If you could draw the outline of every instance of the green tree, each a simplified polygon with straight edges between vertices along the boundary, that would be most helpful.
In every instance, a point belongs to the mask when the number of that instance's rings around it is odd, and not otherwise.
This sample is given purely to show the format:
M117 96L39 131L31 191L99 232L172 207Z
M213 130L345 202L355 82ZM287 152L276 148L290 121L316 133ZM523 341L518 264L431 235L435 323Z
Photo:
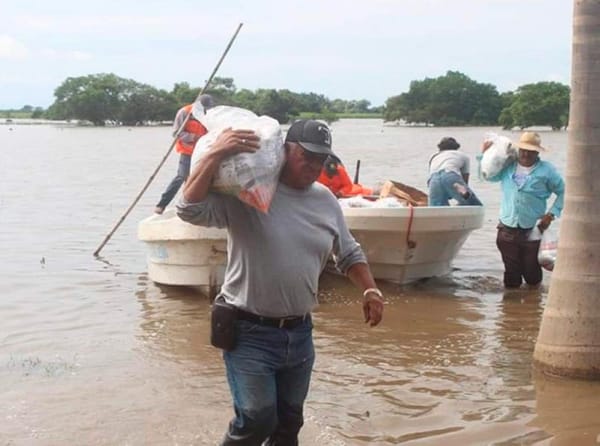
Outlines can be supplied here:
M570 88L563 84L555 82L540 82L536 83L524 85L518 88L514 94L510 105L504 108L501 115L500 124L507 129L516 126L522 128L533 126L549 126L556 130L566 126L568 121L569 108Z
M133 84L128 87L123 96L123 103L120 109L118 120L125 125L138 125L143 124L149 121L155 121L172 120L178 108L178 106L173 97L166 92L144 84Z
M324 95L320 95L315 93L298 93L298 102L297 104L299 109L304 112L321 112L325 108L329 108L329 101Z
M41 107L35 107L35 108L31 114L31 118L34 119L38 119L43 117L44 113L44 109Z
M186 104L192 103L196 98L199 94L200 88L194 88L190 87L189 83L185 82L181 82L175 84L171 93L174 100L178 105L180 107Z
M256 103L257 99L256 97L256 93L247 89L243 89L236 92L232 99L232 105L250 110L254 110Z
M191 89L186 83L176 84L173 94L133 80L121 78L113 74L96 74L87 76L67 78L55 91L56 101L48 108L47 115L50 119L74 119L91 121L94 125L103 126L108 120L127 125L138 125L149 121L172 120L175 113L179 106L176 99L190 93Z
M120 78L113 74L96 74L80 77L69 77L54 92L56 99L50 108L50 113L54 118L63 119L74 119L87 120L96 125L104 126L107 120L115 120L119 115L121 104L121 97L127 80Z
M285 123L289 121L290 117L289 113L292 108L291 98L287 95L281 95L278 91L271 89L259 89L256 93L256 103L252 110L257 114L270 116L277 120L281 123Z
M386 109L384 113L384 119L388 121L402 119L410 123L431 123L438 126L459 125L488 125L496 123L502 106L501 98L495 86L476 82L460 72L447 71L446 75L436 78L427 78L421 81L412 81L408 92L389 98L386 102Z

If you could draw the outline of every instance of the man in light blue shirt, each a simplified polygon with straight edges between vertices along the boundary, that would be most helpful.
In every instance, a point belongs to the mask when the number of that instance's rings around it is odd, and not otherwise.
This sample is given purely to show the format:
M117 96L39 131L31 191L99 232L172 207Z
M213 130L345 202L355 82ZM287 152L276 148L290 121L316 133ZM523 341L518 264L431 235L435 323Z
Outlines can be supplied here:
M528 285L538 286L542 279L542 271L537 259L540 240L530 240L531 230L537 225L542 232L548 228L554 218L559 217L563 207L564 195L564 181L552 164L539 158L539 153L546 150L541 144L541 138L537 132L524 132L516 145L519 150L517 160L507 166L496 175L488 178L489 181L500 182L503 195L500 212L500 221L498 225L497 246L500 251L505 268L504 277L504 285L508 288L520 287L523 278ZM557 197L547 212L547 199L554 193ZM483 148L484 152L490 147L491 143L485 142Z

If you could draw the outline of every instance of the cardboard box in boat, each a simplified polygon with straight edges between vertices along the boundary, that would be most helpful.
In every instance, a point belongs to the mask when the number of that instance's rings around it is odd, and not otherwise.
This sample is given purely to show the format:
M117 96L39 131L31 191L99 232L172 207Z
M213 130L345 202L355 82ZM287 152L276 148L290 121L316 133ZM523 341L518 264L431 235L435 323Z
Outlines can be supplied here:
M396 181L388 180L383 185L380 192L380 197L383 198L392 196L406 203L415 206L428 206L428 195L425 193L411 186Z

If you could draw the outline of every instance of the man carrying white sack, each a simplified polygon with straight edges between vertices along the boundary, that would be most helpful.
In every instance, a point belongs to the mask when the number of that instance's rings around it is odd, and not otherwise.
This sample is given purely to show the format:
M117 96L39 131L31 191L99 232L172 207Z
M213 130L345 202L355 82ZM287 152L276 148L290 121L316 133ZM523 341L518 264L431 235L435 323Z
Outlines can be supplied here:
M506 288L518 288L524 279L529 286L539 286L543 277L541 267L538 262L539 240L532 239L530 235L536 224L542 232L548 228L554 218L559 217L563 207L564 195L564 181L553 165L540 159L539 154L546 150L541 144L541 138L537 132L523 132L518 143L514 144L518 149L518 157L496 174L486 180L501 183L502 197L496 244L501 254L505 269L504 276L504 284ZM547 201L553 193L557 196L550 209L546 211ZM492 145L493 141L485 141L482 147L483 153Z
M377 289L363 252L348 230L338 201L327 188L315 182L327 157L332 154L330 131L325 124L311 119L294 122L288 131L284 146L286 159L269 212L265 214L231 196L209 192L211 180L223 159L241 152L255 152L259 146L259 139L252 131L226 129L219 136L188 179L177 213L184 220L194 224L228 228L228 261L221 293L213 303L211 337L213 345L222 348L235 414L223 440L222 445L269 445L298 445L297 434L303 424L303 406L308 390L314 359L311 312L317 304L318 280L332 251L337 266L363 293L364 320L372 327L380 323L383 311L382 293Z

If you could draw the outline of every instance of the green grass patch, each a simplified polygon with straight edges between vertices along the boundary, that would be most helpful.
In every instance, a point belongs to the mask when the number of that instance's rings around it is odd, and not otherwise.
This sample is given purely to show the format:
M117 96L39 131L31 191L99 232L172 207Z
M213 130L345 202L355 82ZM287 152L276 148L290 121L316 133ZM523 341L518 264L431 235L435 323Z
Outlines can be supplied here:
M0 119L4 118L5 119L27 119L31 118L32 112L15 111L9 110L0 110Z

